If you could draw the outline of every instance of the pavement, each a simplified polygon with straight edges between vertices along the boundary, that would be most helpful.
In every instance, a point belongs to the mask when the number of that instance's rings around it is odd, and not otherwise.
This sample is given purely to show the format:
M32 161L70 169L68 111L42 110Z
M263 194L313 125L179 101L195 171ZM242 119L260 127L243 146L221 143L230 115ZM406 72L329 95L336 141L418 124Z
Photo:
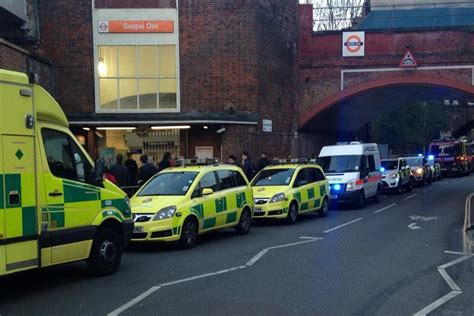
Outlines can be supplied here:
M192 314L221 315L248 314L271 315L304 314L316 315L412 315L417 313L435 315L474 315L474 257L464 255L463 232L465 213L465 199L474 189L474 176L444 179L431 185L415 189L410 193L384 195L380 203L371 203L361 210L346 208L332 209L325 219L315 214L301 215L297 224L289 225L273 221L256 222L247 236L237 236L231 228L201 236L196 247L189 250L179 250L172 245L133 246L125 252L120 270L112 276L96 278L88 274L84 263L76 263L18 274L0 280L0 315L145 315L166 314L173 315Z

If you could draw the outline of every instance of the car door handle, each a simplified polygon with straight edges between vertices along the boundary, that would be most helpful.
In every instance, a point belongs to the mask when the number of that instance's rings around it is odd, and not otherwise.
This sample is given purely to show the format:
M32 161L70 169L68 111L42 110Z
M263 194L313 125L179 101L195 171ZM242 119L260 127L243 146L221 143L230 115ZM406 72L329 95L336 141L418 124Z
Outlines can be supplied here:
M222 203L223 202L222 199L218 199L217 202L218 203Z
M55 190L55 191L49 193L49 196L54 197L58 196L62 196L63 194L64 193L57 191L59 190Z

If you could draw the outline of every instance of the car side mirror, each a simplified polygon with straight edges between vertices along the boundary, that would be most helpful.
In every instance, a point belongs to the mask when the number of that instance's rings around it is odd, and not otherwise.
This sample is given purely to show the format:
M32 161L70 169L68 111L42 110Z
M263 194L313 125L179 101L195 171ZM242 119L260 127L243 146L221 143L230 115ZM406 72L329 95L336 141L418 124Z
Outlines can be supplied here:
M98 159L95 164L94 175L94 179L96 184L101 186L104 180L104 161L100 159Z
M210 195L214 193L214 191L210 188L205 188L203 189L202 190L202 196Z

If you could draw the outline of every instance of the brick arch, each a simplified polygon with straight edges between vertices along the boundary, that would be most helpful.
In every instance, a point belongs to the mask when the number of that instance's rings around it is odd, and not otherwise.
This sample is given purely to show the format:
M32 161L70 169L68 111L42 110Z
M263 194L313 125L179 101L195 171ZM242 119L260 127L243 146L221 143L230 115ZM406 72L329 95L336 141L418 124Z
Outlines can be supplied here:
M303 128L307 124L320 113L330 108L340 102L362 93L381 88L393 86L416 85L441 86L468 93L474 95L474 86L464 83L452 80L426 76L417 75L410 77L393 77L371 81L346 89L330 96L313 106L308 110L301 114L299 118L299 128Z

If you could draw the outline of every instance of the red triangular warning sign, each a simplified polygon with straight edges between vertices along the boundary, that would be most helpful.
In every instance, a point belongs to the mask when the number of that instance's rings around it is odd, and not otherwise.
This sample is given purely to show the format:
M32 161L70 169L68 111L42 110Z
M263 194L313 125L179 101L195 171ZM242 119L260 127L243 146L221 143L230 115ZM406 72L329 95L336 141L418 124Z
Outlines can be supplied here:
M400 62L399 67L406 68L413 68L418 66L417 62L410 50L407 50Z

